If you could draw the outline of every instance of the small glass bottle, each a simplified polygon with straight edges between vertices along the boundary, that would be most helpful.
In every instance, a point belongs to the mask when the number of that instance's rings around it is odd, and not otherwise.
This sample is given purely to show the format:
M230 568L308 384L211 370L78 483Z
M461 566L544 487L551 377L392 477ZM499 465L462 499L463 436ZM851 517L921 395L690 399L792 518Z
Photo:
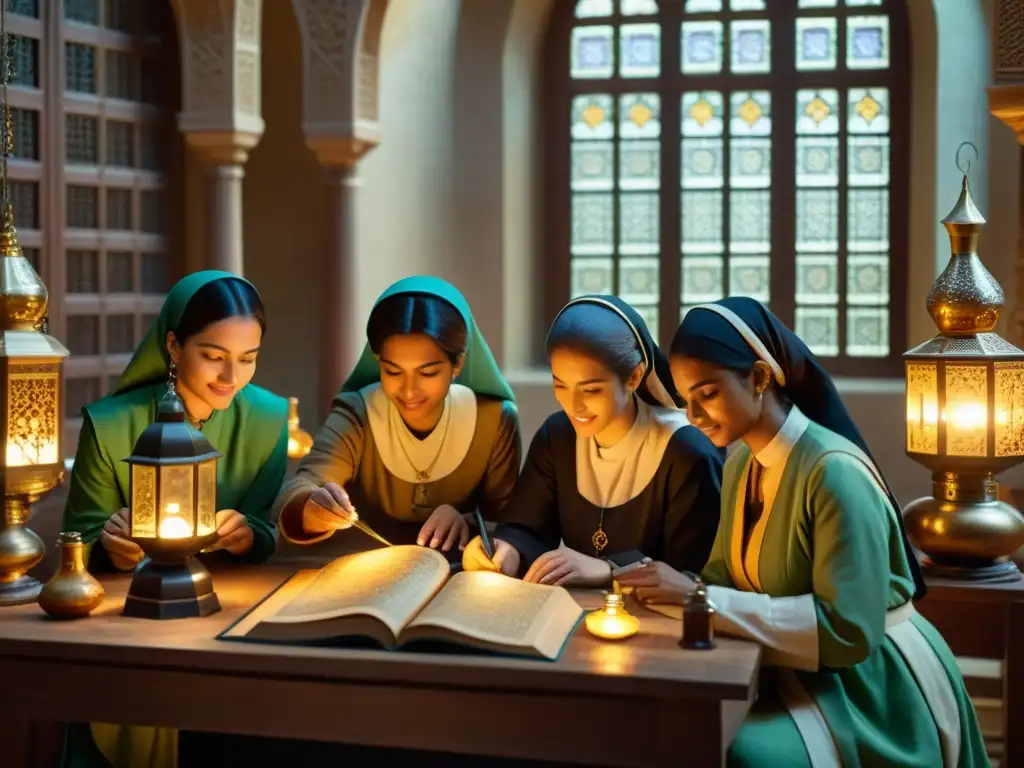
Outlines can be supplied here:
M38 599L39 606L53 618L71 619L84 617L100 605L104 597L104 590L100 582L87 571L85 565L85 547L79 532L61 532L57 540L60 550L60 563L57 573L43 586Z
M707 588L699 577L695 579L695 587L685 601L683 615L682 637L680 644L684 649L709 650L715 648L713 618L715 611L708 599Z

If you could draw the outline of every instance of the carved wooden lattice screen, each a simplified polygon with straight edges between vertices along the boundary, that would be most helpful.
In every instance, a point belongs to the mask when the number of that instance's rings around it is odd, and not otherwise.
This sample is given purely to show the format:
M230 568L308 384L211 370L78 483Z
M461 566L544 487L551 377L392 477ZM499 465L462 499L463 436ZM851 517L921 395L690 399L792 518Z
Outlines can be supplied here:
M15 130L15 160L11 165L16 222L24 248L50 291L49 330L73 352L66 366L66 443L69 456L75 451L81 406L102 396L124 368L134 348L161 305L169 277L167 225L168 207L165 172L174 128L172 105L177 98L176 41L169 3L149 0L6 0L14 70L10 92ZM165 50L174 50L172 62Z

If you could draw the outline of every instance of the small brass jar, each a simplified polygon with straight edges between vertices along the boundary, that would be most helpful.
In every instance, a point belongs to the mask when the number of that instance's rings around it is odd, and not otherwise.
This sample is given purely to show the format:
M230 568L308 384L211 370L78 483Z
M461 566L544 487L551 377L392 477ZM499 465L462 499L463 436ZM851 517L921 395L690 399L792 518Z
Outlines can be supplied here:
M39 606L52 617L62 619L71 619L84 617L100 605L104 596L104 590L100 582L87 571L85 565L85 546L79 532L64 532L59 534L58 543L60 550L60 564L57 572L43 587L38 599Z

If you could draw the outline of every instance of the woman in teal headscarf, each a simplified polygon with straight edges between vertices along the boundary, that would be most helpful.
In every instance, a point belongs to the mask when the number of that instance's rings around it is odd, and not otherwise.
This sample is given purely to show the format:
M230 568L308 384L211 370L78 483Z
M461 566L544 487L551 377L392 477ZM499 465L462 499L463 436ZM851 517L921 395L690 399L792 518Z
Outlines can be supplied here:
M521 438L513 393L498 368L463 296L451 284L434 277L409 277L394 284L378 298L367 323L368 342L360 360L333 403L332 411L318 432L312 448L276 502L282 535L296 543L318 543L352 524L351 510L392 543L431 546L458 560L457 553L469 541L467 516L478 507L485 519L494 518L510 494L521 465Z
M220 540L211 548L225 551L227 557L254 563L265 561L275 550L275 531L270 519L271 504L284 479L287 465L287 400L250 383L266 324L263 306L252 284L228 272L204 271L186 276L171 289L157 318L109 395L83 408L83 421L61 530L81 532L89 548L89 567L91 571L131 570L144 554L128 537L129 466L122 460L130 454L139 435L155 419L158 401L173 383L191 421L224 456L218 461L217 518ZM64 766L141 765L169 768L177 765L177 732L172 729L73 724L68 729L63 761Z

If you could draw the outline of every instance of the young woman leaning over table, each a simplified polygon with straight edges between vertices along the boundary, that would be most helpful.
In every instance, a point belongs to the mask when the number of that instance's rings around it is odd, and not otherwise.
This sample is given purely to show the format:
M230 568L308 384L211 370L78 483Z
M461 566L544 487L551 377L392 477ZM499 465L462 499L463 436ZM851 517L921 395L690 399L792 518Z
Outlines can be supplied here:
M558 314L548 334L547 345L555 396L562 409L548 418L533 439L523 471L494 531L494 559L487 558L479 538L472 540L462 559L466 570L495 569L543 584L594 586L609 583L613 566L606 558L632 550L680 569L700 569L706 562L718 524L723 453L687 421L669 376L668 364L638 312L615 296L583 296L572 301Z
M276 504L282 534L292 542L313 545L352 525L351 511L393 544L416 544L436 548L457 560L470 535L467 518L478 506L485 519L492 519L503 506L516 480L521 460L521 438L513 393L499 370L463 296L452 285L435 277L411 277L395 283L380 296L368 317L367 330L368 343L357 366L333 402L332 412L317 432L312 450L301 462L294 478L283 488ZM371 547L376 544L362 533L351 532Z
M171 289L158 316L109 395L83 408L83 421L61 530L80 531L89 546L89 570L131 570L144 557L140 548L129 539L127 508L129 501L129 466L122 460L130 454L139 435L156 417L157 402L173 384L191 421L223 455L218 464L218 541L212 548L244 562L261 563L275 550L275 532L269 518L272 502L283 481L287 463L287 400L250 383L266 327L265 312L256 289L248 282L227 272L205 271L186 276ZM172 729L91 724L69 724L61 764L67 768L115 765L172 768L178 765L178 732ZM187 733L182 738L202 740L204 735Z
M740 443L726 464L721 522L709 562L702 572L715 613L716 630L763 644L766 664L757 701L728 753L729 766L761 766L770 754L772 766L970 768L989 765L975 715L955 659L937 631L914 610L912 600L925 592L916 559L903 531L900 508L826 372L803 342L757 301L738 296L690 309L677 333L670 354L675 384L687 401L690 420L719 446ZM678 604L693 587L692 580L661 562L622 576L621 584L633 586L641 600Z

